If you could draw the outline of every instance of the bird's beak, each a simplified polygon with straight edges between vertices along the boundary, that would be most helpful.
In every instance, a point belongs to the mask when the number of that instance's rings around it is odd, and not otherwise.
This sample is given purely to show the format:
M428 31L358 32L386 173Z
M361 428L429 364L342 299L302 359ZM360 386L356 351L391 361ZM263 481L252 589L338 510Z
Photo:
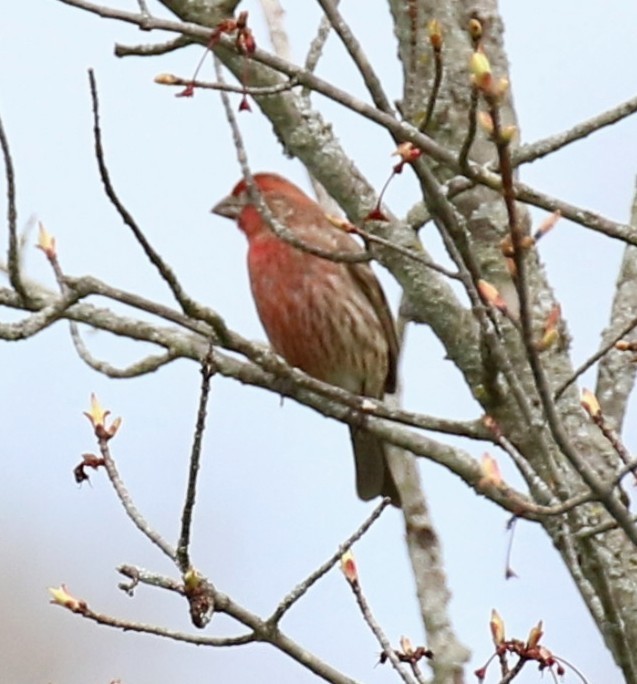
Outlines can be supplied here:
M231 219L237 220L245 205L245 200L241 197L237 197L233 195L228 195L221 200L211 209L211 213Z

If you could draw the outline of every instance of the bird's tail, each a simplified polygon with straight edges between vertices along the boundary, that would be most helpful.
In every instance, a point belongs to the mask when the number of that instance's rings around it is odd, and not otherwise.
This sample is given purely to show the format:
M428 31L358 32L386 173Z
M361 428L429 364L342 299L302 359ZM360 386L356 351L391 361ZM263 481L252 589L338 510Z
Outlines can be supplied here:
M390 498L393 505L400 507L400 497L386 459L386 443L371 433L362 428L350 427L350 432L354 454L356 474L356 485L358 496L365 501L381 496Z

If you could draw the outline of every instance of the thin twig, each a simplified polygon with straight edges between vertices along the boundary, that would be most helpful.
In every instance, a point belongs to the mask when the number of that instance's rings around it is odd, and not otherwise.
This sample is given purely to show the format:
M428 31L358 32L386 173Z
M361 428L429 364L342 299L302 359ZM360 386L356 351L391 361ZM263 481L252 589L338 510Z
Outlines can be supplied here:
M0 146L2 150L5 168L5 175L7 183L7 216L9 236L8 255L8 272L11 285L23 301L28 301L28 296L23 283L20 270L20 260L17 230L17 211L16 198L15 175L9 143L1 117L0 119Z
M474 141L477 130L477 113L479 98L479 94L477 88L473 85L471 92L470 102L468 114L468 125L467 134L464 141L458 156L458 163L461 168L466 169L470 151Z
M423 255L394 243L380 236L368 232L356 226L352 226L352 232L362 237L364 241L381 245L398 253L410 259L418 262L450 279L462 281L461 275L456 271L452 271L441 266Z
M291 56L290 41L284 25L284 20L285 12L280 4L279 0L261 0L261 4L267 23L271 41L275 55L290 62ZM333 199L328 194L323 187L308 171L308 176L318 203L323 208L326 213L333 213L337 206ZM323 16L321 22L326 21L326 17ZM306 92L303 91L302 96L306 96Z
M133 502L128 491L121 478L111 454L107 439L99 436L98 441L100 452L104 460L104 465L110 481L119 499L125 510L127 515L134 525L172 561L176 561L176 552L168 542L155 530L150 525L141 514Z
M75 321L69 320L69 326L71 338L79 357L91 368L109 377L120 379L138 377L155 371L177 358L174 351L168 350L162 355L150 355L124 368L116 367L105 361L97 359L90 353L81 336L78 325ZM83 287L79 290L70 286L70 280L65 277L58 256L54 241L46 248L40 245L52 269L57 283L63 298L60 303L55 305L49 315L48 325L61 315L67 307L85 297L90 293ZM38 314L34 314L31 318L32 325L37 324L38 318L42 319L45 309ZM0 331L0 336L4 337L6 331ZM62 303L69 302L65 307L61 309ZM40 223L40 230L44 232L44 227ZM47 313L51 307L47 307Z
M208 353L202 362L201 369L202 378L200 392L199 404L193 442L191 451L189 473L186 494L184 505L182 510L181 531L177 547L177 562L182 573L186 573L190 567L189 548L192 520L196 498L197 479L199 470L203 437L206 425L207 408L210 390L210 381L215 372L215 366L213 354L214 348L212 341L209 346Z
M130 595L136 587L140 584L173 592L183 596L185 595L185 589L182 581L178 581L171 577L152 572L140 567L127 564L124 564L117 567L118 572L131 580L123 586L118 587Z
M399 659L386 635L374 617L368 602L361 588L358 579L348 582L355 596L358 605L364 620L374 635L381 647L382 651L405 684L415 684L415 681L402 667Z
M127 366L121 367L115 366L108 362L97 358L91 353L82 338L77 324L71 320L70 325L71 338L79 357L92 369L112 379L131 379L152 373L169 364L178 358L177 354L173 351L169 350L162 354L156 355L149 355Z
M173 641L187 643L200 646L222 647L244 645L256 641L256 637L252 634L244 635L237 637L207 637L185 633L151 624L138 622L114 617L106 614L93 611L87 606L84 610L73 611L98 624L130 632L142 633L169 639Z
M543 193L521 182L516 182L514 188L515 196L517 200L546 210L550 212L559 212L563 217L592 230L626 243L637 246L637 231L635 227L614 221L599 214ZM479 183L483 181L475 176Z
M217 646L240 645L256 641L269 643L291 657L295 661L324 680L333 684L354 684L353 680L344 675L316 656L312 652L295 642L279 629L272 629L269 622L263 620L253 613L238 604L225 594L215 591L214 600L219 612L223 612L250 630L249 634L232 637L206 637L187 635L183 639L177 631L175 639L206 646ZM184 588L176 585L170 578L164 578L130 566L119 567L120 572L137 581L164 588L184 594ZM157 631L149 630L143 630L154 635L170 637L173 633L161 628ZM126 629L125 625L113 624L113 626ZM87 615L90 619L94 619L92 615Z
M188 297L174 272L163 260L152 246L129 212L120 200L113 187L105 160L100 123L98 91L93 70L88 70L93 112L93 122L95 153L101 178L106 194L124 222L131 230L149 260L156 268L162 278L167 284L184 311L188 312L191 307L192 300Z
M419 127L419 131L426 133L429 126L432 120L435 107L443 77L443 68L442 45L436 45L432 44L432 50L434 57L434 80L430 92L424 117Z
M598 427L615 452L623 463L624 467L618 476L618 483L625 475L624 469L628 468L628 472L632 473L637 484L637 473L636 466L637 464L624 444L617 431L612 428L609 424L603 412L599 411L599 413L591 414L591 418Z
M498 428L495 437L499 446L506 452L523 476L531 492L533 492L536 499L539 498L548 506L555 506L557 502L556 498L547 485L541 478L533 467L528 461L505 435Z
M315 570L304 580L291 590L278 605L272 615L266 622L277 624L288 610L322 577L338 563L341 558L357 541L361 539L392 501L385 497L357 530L344 542L340 545L335 553L325 562Z
M508 539L506 548L505 559L505 579L509 579L517 576L512 567L511 559L512 559L514 537L515 535L516 525L518 518L514 516L509 522L507 526Z
M338 10L337 5L333 0L317 0L328 18L333 28L340 38L362 77L376 107L380 110L393 117L394 111L378 77L356 37Z
M193 40L185 36L178 36L175 38L161 43L153 44L127 45L116 43L114 49L114 53L116 57L139 56L158 56L167 54L187 46L193 44Z
M322 15L316 35L310 44L304 64L304 70L309 73L314 72L319 60L322 55L324 47L331 31L331 24L327 16ZM311 89L304 87L301 93L303 98L308 98L311 93ZM334 0L335 4L338 5L339 0Z
M241 95L264 96L277 95L291 90L299 85L294 79L278 84L271 86L256 87L244 86L237 86L222 82L212 82L188 79L170 74L163 74L155 78L155 83L166 86L170 86L191 87L195 88L236 93Z
M625 118L637 112L637 97L634 97L612 108L578 124L567 130L529 144L519 147L512 155L512 161L515 166L533 162L608 126L612 125Z
M565 391L571 385L582 375L598 361L614 348L617 343L624 337L634 330L637 326L637 317L635 317L616 335L606 344L602 346L599 350L578 367L570 377L563 384L559 386L554 395L555 400L559 399Z

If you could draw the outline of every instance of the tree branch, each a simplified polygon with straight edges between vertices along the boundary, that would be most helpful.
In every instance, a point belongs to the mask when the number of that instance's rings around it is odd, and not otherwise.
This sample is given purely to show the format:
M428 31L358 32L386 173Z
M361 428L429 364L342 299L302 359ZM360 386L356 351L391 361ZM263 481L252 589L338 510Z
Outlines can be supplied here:
M7 217L9 238L8 251L8 270L10 282L14 290L25 300L26 295L20 271L20 258L17 231L17 213L15 179L14 168L7 135L0 117L0 146L3 155L7 188Z
M296 602L305 595L310 588L339 562L342 557L356 542L360 540L377 520L390 503L390 499L384 498L381 502L361 525L346 541L342 543L331 557L312 572L309 576L290 591L280 602L271 616L267 619L267 623L277 624Z
M602 356L598 368L597 384L595 392L605 417L610 421L617 431L621 431L628 400L633 389L637 372L637 365L631 361L629 355L614 348L614 342L621 332L620 339L635 340L634 326L637 322L637 247L628 244L625 249L617 281L615 294L612 306L608 328L603 332L602 347L608 347L608 353ZM637 227L637 182L631 212L631 224Z
M333 0L317 0L352 59L362 77L376 108L393 117L394 111L385 93L381 82L367 58L359 42L338 10L337 5Z
M213 345L211 341L208 352L201 365L201 372L202 378L198 410L191 454L188 480L185 500L182 512L181 530L176 550L176 560L183 575L191 568L189 549L193 514L196 501L197 480L199 471L202 444L206 423L207 406L210 392L210 381L215 371Z
M143 57L164 55L176 51L193 43L190 38L183 36L179 36L166 42L150 45L146 44L131 46L120 44L116 44L114 48L114 53L116 57L139 56Z
M529 144L522 145L513 154L513 165L518 166L536 161L568 145L578 141L600 130L605 127L610 126L637 112L637 97L634 97L604 112L579 123L567 130Z

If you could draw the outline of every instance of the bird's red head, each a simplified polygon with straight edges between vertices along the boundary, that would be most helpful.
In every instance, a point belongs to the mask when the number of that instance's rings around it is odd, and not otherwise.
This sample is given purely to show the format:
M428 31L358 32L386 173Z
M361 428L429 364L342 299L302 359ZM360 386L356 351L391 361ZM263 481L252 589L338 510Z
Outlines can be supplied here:
M312 211L315 204L302 190L278 174L263 172L253 175L254 184L275 217L280 220L285 220L285 214L289 214L290 207L300 210ZM240 228L245 232L249 239L262 231L266 225L259 213L257 208L250 198L248 185L245 179L241 179L234 187L231 193L215 205L211 211L217 215L236 220Z
M253 175L254 184L261 193L266 195L272 193L296 191L302 194L302 191L291 183L281 176L273 173L261 172ZM248 185L245 179L241 179L234 187L231 193L232 196L238 197L244 194L247 196L248 190Z

